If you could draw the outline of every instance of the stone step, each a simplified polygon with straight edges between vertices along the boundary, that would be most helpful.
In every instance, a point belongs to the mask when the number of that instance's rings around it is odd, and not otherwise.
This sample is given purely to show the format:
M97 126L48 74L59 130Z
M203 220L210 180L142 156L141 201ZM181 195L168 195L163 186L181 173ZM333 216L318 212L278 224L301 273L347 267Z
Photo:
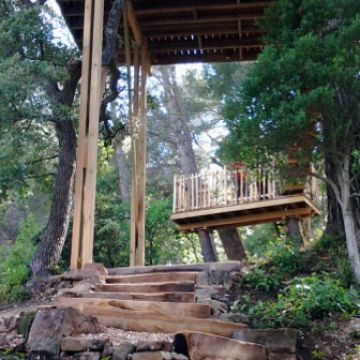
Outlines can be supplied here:
M133 284L131 283L115 284L95 285L95 290L105 292L109 291L111 292L134 293L147 293L170 292L194 292L195 281L187 281L177 282L173 282L137 283Z
M62 308L75 307L79 307L80 310L82 306L92 306L109 311L115 310L114 311L115 316L118 310L136 311L158 315L167 315L182 316L198 318L210 318L210 306L205 304L187 303L156 302L152 301L121 300L98 299L86 298L79 298L59 297L57 300L57 306Z
M171 282L176 281L174 282L190 281L195 282L198 274L198 272L181 272L169 272L147 273L143 274L121 275L114 275L106 277L106 282L110 284L117 283L144 283L167 282Z
M227 337L201 332L184 331L176 334L174 340L175 351L182 353L189 357L192 360L216 359L237 360L266 360L266 350L264 346L258 344L236 340Z
M119 275L142 274L146 273L167 272L184 272L188 271L192 272L209 271L225 271L229 272L236 271L240 271L240 261L230 261L221 263L219 262L214 262L198 264L182 265L167 265L145 266L128 267L114 268L107 269L109 275Z

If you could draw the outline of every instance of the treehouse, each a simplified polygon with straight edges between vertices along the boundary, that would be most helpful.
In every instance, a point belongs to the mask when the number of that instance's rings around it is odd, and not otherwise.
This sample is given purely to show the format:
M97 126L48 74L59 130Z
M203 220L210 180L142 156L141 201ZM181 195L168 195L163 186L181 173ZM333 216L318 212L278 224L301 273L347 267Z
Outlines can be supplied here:
M171 217L179 229L185 232L190 232L200 229L215 229L223 227L256 225L254 224L284 222L288 217L303 219L320 213L317 203L317 188L315 178L304 179L303 177L291 178L282 178L279 173L262 168L251 171L241 168L230 169L225 168L220 171L210 171L205 173L188 176L175 176L174 183L173 213ZM299 169L297 169L295 175L299 176Z

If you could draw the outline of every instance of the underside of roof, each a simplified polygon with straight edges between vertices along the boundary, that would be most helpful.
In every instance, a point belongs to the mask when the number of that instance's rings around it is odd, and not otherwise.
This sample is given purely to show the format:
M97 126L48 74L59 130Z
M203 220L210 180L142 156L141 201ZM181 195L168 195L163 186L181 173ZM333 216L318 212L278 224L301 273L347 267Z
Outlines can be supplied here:
M186 63L191 62L212 62L245 61L255 60L262 49L262 32L256 22L263 17L265 8L273 4L273 0L223 0L219 1L211 0L131 0L132 6L142 35L148 45L151 65ZM77 44L81 48L84 17L84 6L85 0L57 0L61 10ZM105 24L113 1L105 0ZM124 54L119 53L120 61L124 62ZM121 24L119 34L123 35L123 28Z

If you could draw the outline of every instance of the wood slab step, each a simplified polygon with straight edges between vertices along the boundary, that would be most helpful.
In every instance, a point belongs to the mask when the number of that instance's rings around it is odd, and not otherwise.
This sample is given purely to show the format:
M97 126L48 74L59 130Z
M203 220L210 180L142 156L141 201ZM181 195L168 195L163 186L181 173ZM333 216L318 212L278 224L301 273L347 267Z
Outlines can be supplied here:
M119 300L126 300L149 301L174 302L191 303L195 303L195 292L169 292L147 293L130 293L108 292L78 292L75 297L84 298L106 299Z
M114 284L96 285L94 290L104 292L108 291L113 292L119 292L126 293L124 292L132 293L136 293L140 292L145 293L171 292L193 292L195 283L192 281L184 281L182 282L172 282L152 283L118 284Z
M165 315L186 316L197 318L210 318L210 306L206 304L186 303L157 302L149 301L123 300L94 299L88 298L79 298L59 297L57 300L57 306L62 308L71 307L75 307L81 305L88 305L95 306L100 309L110 310L108 311L117 310L121 310L138 311L146 313Z
M230 261L221 263L217 262L212 262L199 264L183 265L167 265L145 266L126 267L116 268L108 268L108 275L118 275L141 274L147 273L166 272L174 272L185 271L196 272L216 270L229 272L234 271L240 271L240 261Z
M204 332L222 336L231 337L234 331L247 327L245 324L226 322L215 320L181 316L152 314L147 312L123 310L114 308L110 309L92 305L83 304L74 306L74 307L85 314L95 316L102 325L121 329L127 331L152 332L174 333L185 331L189 331Z
M198 272L192 272L169 272L147 273L143 274L121 275L117 275L107 276L106 281L108 283L144 283L165 282L171 282L175 281L177 282L190 281L195 282L197 277Z
M202 332L195 332L185 331L176 334L174 339L175 351L176 352L184 354L192 360L210 360L215 359L238 360L266 360L266 350L264 346L250 342L238 341L221 336Z

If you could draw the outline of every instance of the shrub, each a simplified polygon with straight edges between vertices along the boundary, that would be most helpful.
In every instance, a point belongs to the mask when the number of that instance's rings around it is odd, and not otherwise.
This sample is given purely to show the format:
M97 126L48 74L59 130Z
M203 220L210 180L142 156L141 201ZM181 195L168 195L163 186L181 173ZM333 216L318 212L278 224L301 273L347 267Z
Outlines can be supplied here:
M36 234L40 231L33 215L31 213L21 225L18 237L13 246L4 246L0 248L0 255L1 259L0 268L0 301L9 302L15 302L20 301L27 297L28 294L24 286L30 274L29 264L33 255L35 248L35 246L32 240Z
M253 288L264 292L268 292L272 291L276 289L280 286L281 280L278 275L270 273L264 269L260 268L256 268L247 273L243 278L243 283Z
M352 315L357 309L357 295L355 291L351 290L347 290L341 286L340 282L329 277L320 278L319 276L314 275L303 278L295 278L287 288L282 293L278 295L276 301L259 301L254 305L248 302L244 304L241 299L237 302L235 310L245 312L250 316L250 320L255 327L262 328L274 328L288 326L305 329L310 327L312 321L336 314Z
M268 250L265 254L269 259L268 265L272 266L276 271L278 273L286 277L292 275L302 269L303 265L303 260L302 255L296 247L291 243L285 241L284 239L278 238L278 239L270 243Z

